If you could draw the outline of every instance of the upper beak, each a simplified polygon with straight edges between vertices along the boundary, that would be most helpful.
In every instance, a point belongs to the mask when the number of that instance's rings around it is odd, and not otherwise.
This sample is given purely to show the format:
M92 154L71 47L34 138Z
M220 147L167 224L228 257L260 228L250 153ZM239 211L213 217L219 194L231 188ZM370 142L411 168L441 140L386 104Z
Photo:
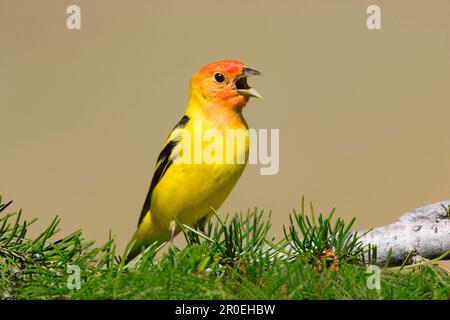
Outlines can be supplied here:
M235 85L238 93L241 95L249 97L253 97L262 99L263 97L253 88L248 85L247 81L247 77L252 76L258 76L262 74L260 72L250 68L243 68L243 70L239 76L237 78L235 82Z

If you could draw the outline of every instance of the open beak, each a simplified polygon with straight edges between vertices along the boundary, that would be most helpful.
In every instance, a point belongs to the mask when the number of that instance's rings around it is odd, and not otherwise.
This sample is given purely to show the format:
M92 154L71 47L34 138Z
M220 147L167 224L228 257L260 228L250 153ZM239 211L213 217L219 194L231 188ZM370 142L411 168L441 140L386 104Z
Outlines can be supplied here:
M262 99L263 97L253 88L249 86L247 82L247 78L250 76L258 76L262 74L258 71L248 68L243 68L243 72L239 75L235 81L235 86L238 93L238 94L249 97L253 97Z

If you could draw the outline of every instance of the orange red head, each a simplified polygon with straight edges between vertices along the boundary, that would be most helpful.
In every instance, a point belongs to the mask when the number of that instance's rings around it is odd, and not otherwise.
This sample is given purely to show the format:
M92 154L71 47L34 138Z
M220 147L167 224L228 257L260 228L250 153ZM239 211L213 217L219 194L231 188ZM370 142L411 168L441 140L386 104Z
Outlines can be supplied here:
M191 82L191 98L207 103L222 105L227 108L236 109L242 109L248 101L250 97L254 97L261 98L258 92L247 84L247 79L249 76L260 75L260 72L245 66L242 62L235 60L222 60L206 65L193 75Z

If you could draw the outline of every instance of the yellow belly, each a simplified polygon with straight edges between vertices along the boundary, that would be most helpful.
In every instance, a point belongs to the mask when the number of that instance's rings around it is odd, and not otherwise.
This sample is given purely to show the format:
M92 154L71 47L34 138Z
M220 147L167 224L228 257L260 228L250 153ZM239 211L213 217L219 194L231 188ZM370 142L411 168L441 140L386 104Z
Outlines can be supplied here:
M164 179L155 189L152 199L151 212L154 223L161 225L169 226L170 222L176 218L182 223L192 226L210 212L211 206L215 209L219 208L229 194L243 172L245 165L218 164L200 165L190 164L192 165L181 164L173 165L167 172Z

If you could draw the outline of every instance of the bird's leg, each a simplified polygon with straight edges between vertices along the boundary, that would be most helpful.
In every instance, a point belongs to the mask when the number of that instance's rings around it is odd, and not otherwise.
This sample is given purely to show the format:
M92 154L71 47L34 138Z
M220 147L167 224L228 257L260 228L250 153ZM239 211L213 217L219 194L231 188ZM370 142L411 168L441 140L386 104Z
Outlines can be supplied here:
M171 220L169 228L171 232L171 244L173 244L173 241L175 233L176 228L176 224L175 220Z

